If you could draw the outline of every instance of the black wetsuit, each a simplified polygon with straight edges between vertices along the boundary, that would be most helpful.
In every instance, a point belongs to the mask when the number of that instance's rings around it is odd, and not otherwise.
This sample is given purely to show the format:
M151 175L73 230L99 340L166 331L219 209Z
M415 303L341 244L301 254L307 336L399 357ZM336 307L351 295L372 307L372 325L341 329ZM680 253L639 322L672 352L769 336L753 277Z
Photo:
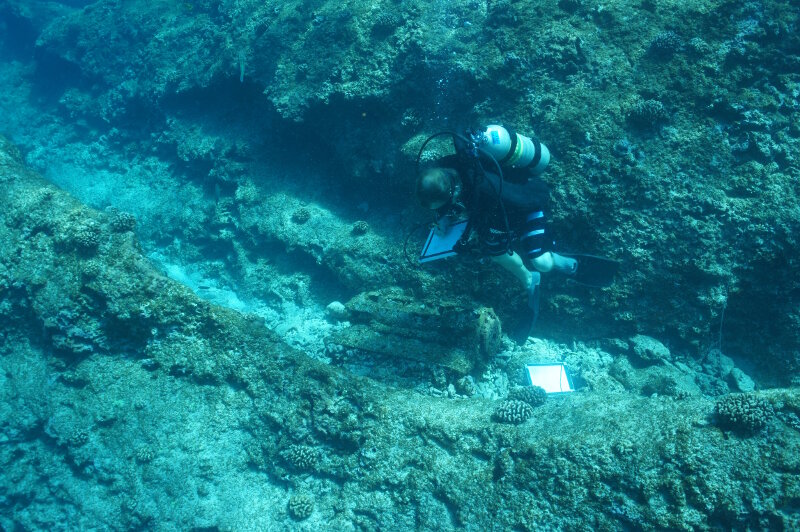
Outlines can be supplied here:
M461 181L461 190L454 202L463 205L470 222L469 226L479 237L482 253L491 256L498 256L510 251L517 251L526 263L552 248L552 241L545 231L545 212L549 205L549 190L546 184L528 168L504 168L502 186L494 165L491 161L481 160L485 173L476 160L457 145L457 154L441 158L434 166L455 169ZM448 214L454 205L448 205L437 211L441 215ZM502 207L499 200L501 194Z

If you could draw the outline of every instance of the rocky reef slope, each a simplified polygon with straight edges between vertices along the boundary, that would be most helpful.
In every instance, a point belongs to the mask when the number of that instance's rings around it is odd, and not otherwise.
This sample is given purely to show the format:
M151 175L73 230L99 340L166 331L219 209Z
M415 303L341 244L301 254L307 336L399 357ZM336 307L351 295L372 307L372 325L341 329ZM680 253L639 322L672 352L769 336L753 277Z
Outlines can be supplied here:
M726 396L717 402L697 392L691 368L670 360L663 347L638 349L638 357L615 356L583 346L568 348L538 343L522 355L565 358L584 376L584 391L528 406L520 398L506 403L474 397L437 398L350 375L285 345L257 319L209 304L155 270L141 254L128 216L91 210L23 166L19 151L1 138L0 155L0 316L4 324L0 338L0 465L0 525L7 529L97 528L185 528L262 529L279 526L297 529L428 529L655 528L797 528L800 499L800 397L794 389ZM525 361L512 353L508 371ZM651 383L643 396L638 387L647 379Z
M798 232L800 53L797 12L789 1L747 2L694 0L690 2L613 1L601 4L564 0L554 4L504 1L253 2L167 2L102 0L48 25L35 39L40 77L62 81L54 87L63 112L100 130L113 130L116 142L155 153L218 190L230 202L280 141L295 158L307 157L336 164L342 187L359 190L371 202L409 201L413 156L423 137L440 129L501 121L538 136L549 145L555 160L547 176L554 192L553 229L562 248L609 255L624 262L618 286L600 293L553 285L543 313L542 334L571 336L577 325L596 336L645 332L702 357L712 346L759 366L763 382L785 382L799 369ZM470 295L508 318L511 296L491 282L466 287ZM253 225L244 213L237 240L252 244ZM403 274L406 285L421 287L426 283ZM406 221L424 214L406 210ZM398 260L387 265L390 272L402 267ZM16 7L19 19L34 16Z

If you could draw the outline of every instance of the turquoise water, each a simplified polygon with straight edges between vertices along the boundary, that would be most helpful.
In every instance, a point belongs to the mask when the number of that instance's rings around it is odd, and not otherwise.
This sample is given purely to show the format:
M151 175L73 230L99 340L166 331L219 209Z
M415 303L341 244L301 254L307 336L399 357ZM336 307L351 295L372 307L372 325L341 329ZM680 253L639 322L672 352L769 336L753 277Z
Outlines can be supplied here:
M0 0L0 319L0 526L5 530L510 530L795 529L800 527L800 282L797 238L800 228L800 44L797 8L790 2L427 2L403 1L357 2L52 2ZM504 271L479 244L484 221L474 212L473 250L420 266L418 259L434 216L414 198L418 150L430 135L501 123L547 146L552 160L540 179L549 192L545 230L550 251L575 256L582 276L598 256L619 264L612 283L597 288L555 271L541 273L538 319L527 340L517 334L530 315L527 270ZM563 367L573 392L545 393L532 386L529 365ZM420 159L423 170L454 150L447 136L430 141ZM507 168L507 194L517 177Z

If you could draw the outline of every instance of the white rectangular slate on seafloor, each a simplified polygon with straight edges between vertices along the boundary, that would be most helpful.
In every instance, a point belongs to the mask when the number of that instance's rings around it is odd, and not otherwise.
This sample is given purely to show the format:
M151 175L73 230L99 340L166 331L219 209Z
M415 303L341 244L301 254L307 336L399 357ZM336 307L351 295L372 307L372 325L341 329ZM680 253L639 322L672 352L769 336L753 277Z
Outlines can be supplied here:
M530 379L531 385L543 388L548 394L553 393L562 393L573 392L574 388L565 366L559 362L554 364L530 364L526 366Z

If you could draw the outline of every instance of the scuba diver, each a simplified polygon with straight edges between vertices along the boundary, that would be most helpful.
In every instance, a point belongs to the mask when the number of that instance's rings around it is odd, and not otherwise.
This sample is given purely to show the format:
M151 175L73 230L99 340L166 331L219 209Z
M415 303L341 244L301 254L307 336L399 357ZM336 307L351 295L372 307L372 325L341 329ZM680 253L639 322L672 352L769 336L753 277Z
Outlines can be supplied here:
M546 146L535 140L499 125L490 125L483 131L470 130L464 135L444 131L428 138L420 150L417 160L418 165L426 144L437 136L448 135L453 137L456 153L437 160L422 173L417 169L416 196L422 206L435 212L436 220L419 262L425 262L475 249L511 273L523 286L527 295L527 312L522 318L519 329L511 335L517 342L524 343L529 336L538 315L541 274L554 271L568 276L581 283L596 286L609 284L616 270L616 263L607 259L585 255L559 255L552 250L553 242L544 226L549 205L549 189L540 176L549 163L550 153ZM584 262L602 265L594 275L585 275Z

